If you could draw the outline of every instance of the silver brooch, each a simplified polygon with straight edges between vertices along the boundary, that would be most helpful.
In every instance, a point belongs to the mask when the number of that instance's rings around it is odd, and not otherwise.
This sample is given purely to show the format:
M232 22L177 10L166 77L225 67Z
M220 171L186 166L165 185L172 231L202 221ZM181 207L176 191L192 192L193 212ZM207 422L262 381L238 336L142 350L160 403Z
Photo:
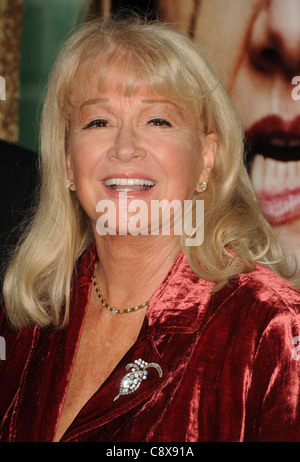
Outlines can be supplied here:
M160 366L156 363L149 363L141 359L139 359L134 361L134 363L130 363L126 365L126 370L133 369L124 376L121 382L120 386L119 393L114 399L115 402L121 395L125 395L130 394L137 390L143 380L147 379L147 369L151 367L155 368L158 372L160 378L161 376L162 378L163 372Z

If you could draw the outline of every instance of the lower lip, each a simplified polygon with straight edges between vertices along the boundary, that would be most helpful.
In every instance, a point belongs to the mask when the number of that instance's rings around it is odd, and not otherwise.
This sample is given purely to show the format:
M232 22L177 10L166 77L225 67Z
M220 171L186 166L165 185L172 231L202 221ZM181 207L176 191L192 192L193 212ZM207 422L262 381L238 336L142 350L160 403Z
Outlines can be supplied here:
M273 225L278 225L290 222L300 218L300 188L292 191L286 191L282 194L272 196L266 193L257 193L257 196L266 215L269 222Z

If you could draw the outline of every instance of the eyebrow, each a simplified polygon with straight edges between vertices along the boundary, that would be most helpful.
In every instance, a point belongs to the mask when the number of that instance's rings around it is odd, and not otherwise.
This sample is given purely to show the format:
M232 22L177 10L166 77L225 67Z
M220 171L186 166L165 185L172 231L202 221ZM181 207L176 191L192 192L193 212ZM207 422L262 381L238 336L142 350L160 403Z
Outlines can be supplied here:
M173 101L167 99L153 98L144 98L140 100L142 103L151 104L167 104L175 106L176 108L179 112L181 116L183 116L182 107L181 109L180 105ZM110 101L109 98L95 98L86 101L82 103L79 109L79 112L84 106L97 104L102 103L106 103Z
M142 101L140 102L151 104L159 103L166 104L170 104L174 105L178 107L178 105L174 102L170 100L164 99L151 99L145 98L140 100ZM86 105L91 105L99 103L108 102L109 102L109 98L96 98L98 99L93 99L85 101L84 101L80 107L82 107Z
M184 117L183 112L183 110L181 106L175 102L167 99L150 99L146 98L141 100L143 103L150 104L167 104L171 105L175 107L179 113L181 117Z
M91 105L105 102L109 102L109 99L107 98L96 98L98 99L93 99L85 101L81 104L79 109L80 109L85 106L87 105Z
M150 99L146 98L148 99L144 99L140 100L144 103L153 104L159 103L166 104L170 104L176 106L178 109L179 107L179 106L176 102L166 99Z

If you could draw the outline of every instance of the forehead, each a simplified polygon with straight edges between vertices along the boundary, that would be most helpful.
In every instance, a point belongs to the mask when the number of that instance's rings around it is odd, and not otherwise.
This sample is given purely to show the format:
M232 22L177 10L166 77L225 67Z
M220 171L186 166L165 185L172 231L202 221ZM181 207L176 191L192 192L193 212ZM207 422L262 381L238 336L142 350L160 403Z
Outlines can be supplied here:
M73 97L74 101L77 101L77 105L81 103L82 99L86 99L87 97L92 98L105 93L111 91L128 96L136 95L143 87L148 87L148 92L151 93L151 86L145 77L136 77L132 75L129 75L116 66L112 66L108 69L103 69L100 65L96 68L87 72L83 70L79 75L76 87L73 92Z
M143 86L134 94L126 95L123 90L119 88L112 79L107 84L104 91L98 92L94 92L89 88L85 99L82 99L82 103L72 114L70 121L76 123L83 123L84 120L92 117L105 116L113 114L116 117L130 117L133 115L137 116L166 117L174 123L179 123L183 126L191 126L198 125L198 120L195 116L194 112L183 103L153 92L147 85Z
M107 95L124 96L130 98L136 97L150 103L161 101L163 104L168 103L175 104L179 107L187 106L184 101L174 95L168 82L163 79L158 81L139 69L137 69L133 65L127 73L128 66L125 62L123 66L118 63L114 63L107 66L100 62L97 64L93 64L92 67L78 69L76 84L69 95L72 102L71 105L72 113L76 112L84 106L94 104L98 101L105 102Z
M189 108L201 123L203 123L203 96L198 85L192 85L186 72L176 69L172 69L164 62L156 62L152 68L150 63L141 63L135 56L115 54L108 54L103 56L95 55L90 59L82 59L78 65L76 71L63 90L62 97L60 101L60 108L67 122L79 113L78 111L85 101L98 98L113 87L115 92L127 96L136 96L142 89L147 92L149 98L154 96L178 102Z

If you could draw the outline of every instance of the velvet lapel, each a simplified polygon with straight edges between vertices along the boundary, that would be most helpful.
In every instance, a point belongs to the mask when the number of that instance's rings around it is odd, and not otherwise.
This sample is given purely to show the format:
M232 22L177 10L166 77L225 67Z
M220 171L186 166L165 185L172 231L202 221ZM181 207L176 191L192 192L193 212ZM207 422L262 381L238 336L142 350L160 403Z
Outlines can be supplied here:
M191 270L184 254L180 252L170 270L150 301L143 326L137 341L123 358L107 380L83 408L60 441L71 441L82 440L88 432L105 425L146 401L155 391L162 387L164 383L168 378L168 366L164 358L164 349L169 337L175 334L189 334L197 331L204 320L206 309L210 299L213 283L199 279ZM142 381L138 389L131 394L121 396L114 402L114 398L118 395L121 382L127 371L125 366L140 358L149 363L157 363L162 370L161 378L155 368L148 368L147 379Z
M75 441L89 431L104 425L132 409L148 399L151 394L164 382L168 375L168 371L167 366L164 361L155 348L151 335L148 330L147 323L146 319L139 336L138 340L122 359L111 375L95 394L87 403L78 415L60 441ZM161 374L153 367L147 368L147 378L141 382L139 387L130 394L122 394L115 400L120 390L120 385L123 378L129 371L125 367L139 358L149 363L156 363L161 369Z

